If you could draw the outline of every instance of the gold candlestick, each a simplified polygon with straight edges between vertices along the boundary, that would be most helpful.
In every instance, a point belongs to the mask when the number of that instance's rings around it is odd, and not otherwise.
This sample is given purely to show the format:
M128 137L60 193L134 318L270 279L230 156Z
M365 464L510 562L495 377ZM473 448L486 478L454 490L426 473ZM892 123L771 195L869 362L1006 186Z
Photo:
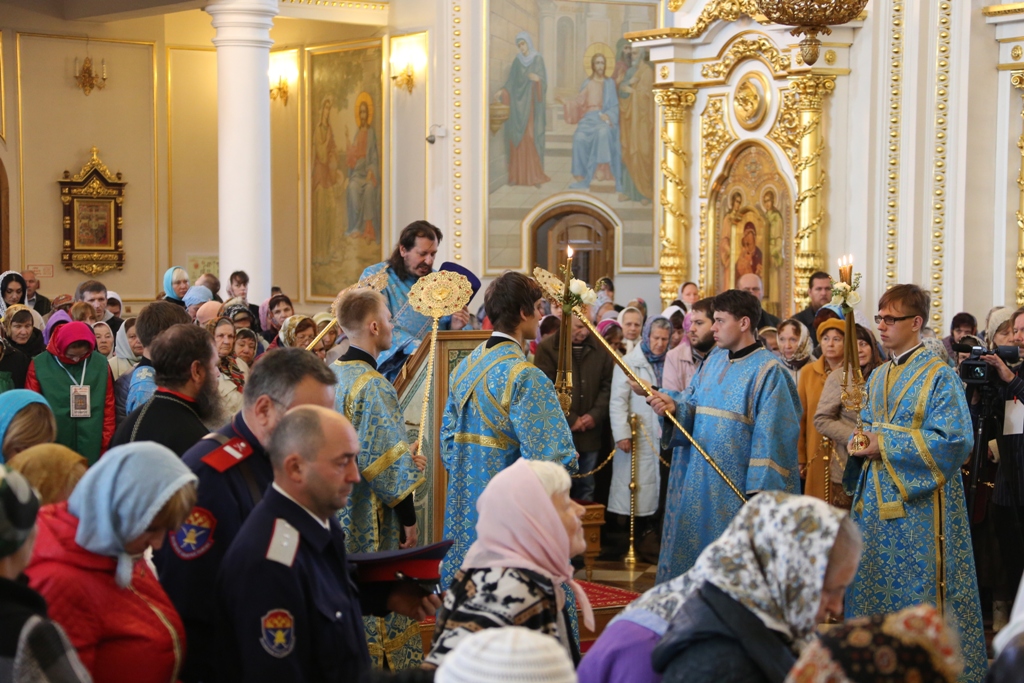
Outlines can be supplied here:
M844 406L856 415L856 428L850 444L850 453L855 453L868 446L868 439L864 433L861 411L865 406L867 397L865 389L865 383L860 366L854 314L850 299L860 283L858 274L856 283L853 274L852 256L844 256L839 260L840 282L847 286L841 305L845 320L844 356L842 385L843 389L841 400ZM830 472L826 472L826 477L830 477Z

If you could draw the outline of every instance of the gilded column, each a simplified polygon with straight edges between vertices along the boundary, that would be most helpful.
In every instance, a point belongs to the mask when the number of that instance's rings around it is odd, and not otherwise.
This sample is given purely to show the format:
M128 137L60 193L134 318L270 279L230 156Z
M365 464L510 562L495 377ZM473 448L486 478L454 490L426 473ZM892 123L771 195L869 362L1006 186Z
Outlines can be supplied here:
M687 120L689 111L696 102L696 90L668 86L654 89L656 103L663 109L663 123L660 135L663 146L661 169L664 181L660 196L660 202L663 209L663 222L660 237L661 250L659 268L661 278L660 291L663 307L667 307L676 298L679 287L685 280L688 274L687 249L689 234L689 220L686 214L686 201L688 190L685 181L689 160L685 147L688 134Z
M809 74L792 79L792 87L797 97L800 129L799 150L800 157L795 165L798 185L798 195L795 203L798 221L794 275L796 280L794 288L796 310L801 310L808 305L806 284L810 275L824 268L824 255L821 250L824 239L824 223L825 219L823 192L827 175L821 163L821 156L825 146L823 130L823 99L834 91L836 79L832 76Z
M1024 306L1024 132L1018 139L1017 145L1022 155L1020 171L1018 175L1017 184L1019 189L1018 208L1016 215L1018 234L1018 250L1016 268L1016 301L1018 307ZM1019 90L1024 91L1024 75L1024 70L1016 70L1011 72L1011 85ZM1024 108L1021 115L1024 119ZM1024 99L1024 92L1022 93L1022 99Z

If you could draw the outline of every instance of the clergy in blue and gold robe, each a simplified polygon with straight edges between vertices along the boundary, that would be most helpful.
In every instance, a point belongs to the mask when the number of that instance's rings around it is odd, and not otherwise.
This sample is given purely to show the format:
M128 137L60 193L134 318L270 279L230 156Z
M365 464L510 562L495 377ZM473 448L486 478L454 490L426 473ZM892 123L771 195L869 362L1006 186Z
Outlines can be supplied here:
M410 273L403 277L392 266L388 271L387 285L381 292L391 313L393 327L393 340L391 348L382 352L377 360L380 372L390 381L395 381L406 359L416 351L423 340L429 338L432 326L432 318L415 311L409 303L409 294L412 287L419 279L418 275ZM363 280L381 271L389 262L385 261L366 268L359 279ZM439 330L449 330L451 325L451 316L446 316L439 319Z
M358 460L361 481L353 486L347 506L338 512L339 523L346 533L346 552L360 553L399 549L401 527L416 524L412 493L425 479L413 462L407 441L404 416L400 409L396 389L377 370L374 357L353 345L331 368L337 378L335 409L350 420L359 435L361 449ZM422 660L422 644L418 624L411 619L396 613L390 613L385 617L363 616L370 654L377 668L384 668L384 661L394 671L418 667Z
M496 331L490 340L476 349L458 365L450 380L450 391L443 417L441 433L441 459L449 475L445 507L444 538L454 541L442 565L442 586L450 585L470 546L476 540L477 500L492 477L519 458L559 462L575 473L577 465L572 435L551 381L535 366L526 360L523 350L512 337Z
M973 448L972 423L961 382L953 369L921 345L898 364L890 360L870 374L869 403L862 413L865 431L877 434L881 458L850 457L843 484L853 496L851 516L863 530L864 547L859 570L845 600L846 617L893 612L923 602L937 605L959 629L965 667L961 681L982 681L987 667L986 653L971 537L960 470Z
M676 403L676 417L747 498L755 492L771 490L800 494L797 452L801 403L792 377L771 352L759 344L734 354L719 347L711 352L685 393L665 391ZM659 584L690 570L702 550L721 535L744 503L685 437L667 420L663 421L663 439L670 438L670 445L676 447L670 469L662 542L656 580Z

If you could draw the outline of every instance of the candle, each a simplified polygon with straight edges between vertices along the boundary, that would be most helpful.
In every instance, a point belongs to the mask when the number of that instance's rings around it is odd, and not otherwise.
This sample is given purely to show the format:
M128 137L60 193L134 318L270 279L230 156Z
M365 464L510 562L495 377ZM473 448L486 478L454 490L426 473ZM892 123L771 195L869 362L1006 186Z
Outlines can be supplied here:
M852 255L840 257L839 261L840 281L849 285L852 285L852 276L853 270L852 259Z
M103 81L107 80L107 73L105 64L105 60L104 58L101 62L102 74L102 79Z

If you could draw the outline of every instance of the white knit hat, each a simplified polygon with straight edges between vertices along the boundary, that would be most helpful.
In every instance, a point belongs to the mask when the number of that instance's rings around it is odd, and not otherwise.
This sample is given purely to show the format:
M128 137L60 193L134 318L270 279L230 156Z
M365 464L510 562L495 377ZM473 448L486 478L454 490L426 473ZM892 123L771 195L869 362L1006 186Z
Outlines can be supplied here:
M569 655L558 639L523 627L510 626L498 628L489 628L465 637L444 659L436 672L435 683L577 683L577 678Z

